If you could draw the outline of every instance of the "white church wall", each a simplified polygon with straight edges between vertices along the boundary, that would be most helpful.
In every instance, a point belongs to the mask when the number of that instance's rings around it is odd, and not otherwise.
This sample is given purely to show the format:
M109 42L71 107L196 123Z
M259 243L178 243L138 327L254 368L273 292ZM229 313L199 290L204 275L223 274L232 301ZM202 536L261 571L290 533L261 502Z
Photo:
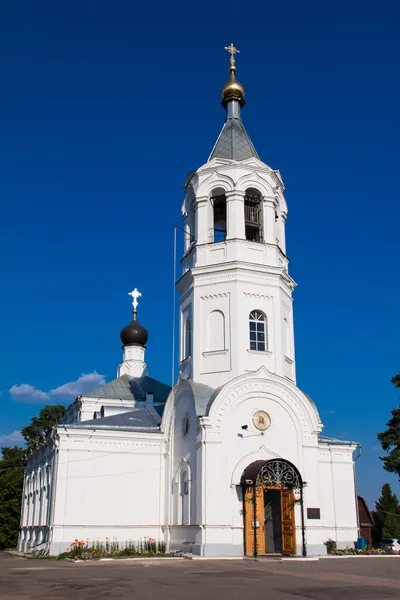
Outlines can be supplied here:
M290 291L282 289L268 273L250 273L240 268L229 268L225 275L219 278L214 274L199 274L195 276L191 300L193 319L193 330L192 334L193 354L190 367L193 379L215 388L219 387L236 376L246 372L256 371L263 365L269 370L289 379L295 381L293 322ZM266 318L267 345L265 351L250 350L249 317L253 310L261 311ZM182 327L186 319L186 298L182 311ZM209 320L216 316L221 317L218 327ZM189 375L185 359L181 365L181 371ZM216 345L224 345L225 348L216 349ZM180 345L184 344L183 333ZM218 343L215 337L218 333Z
M332 467L332 474L334 489L334 498L336 521L337 543L339 547L353 546L358 537L357 510L355 484L354 464L352 460L352 452L356 449L341 446L337 447L331 447Z
M166 492L165 521L168 525L168 547L172 550L180 549L190 553L196 544L199 529L198 522L198 490L200 486L196 452L197 426L197 420L191 387L187 382L181 381L171 394L167 406L163 422L167 439L168 454L165 473L165 488Z
M309 445L303 448L304 460L303 480L306 484L303 491L304 499L304 515L306 530L307 555L319 555L327 553L324 544L324 528L325 518L326 494L323 483L320 478L319 461L319 454L317 436L314 436L314 440L306 441ZM319 519L309 518L308 509L319 509ZM300 520L297 520L297 545L299 554L299 545L301 541L299 528Z
M107 430L101 431L93 429L65 430L60 433L60 443L56 495L57 499L53 522L53 530L51 552L56 554L65 550L75 538L103 541L107 538L116 540L123 544L129 540L137 541L145 536L164 539L163 526L163 506L161 490L161 481L163 477L163 443L161 435L153 434L146 435Z
M54 444L50 441L44 445L38 446L29 457L24 479L21 510L21 527L18 545L19 551L29 551L47 542L50 530L52 506L54 498L54 478L57 462L57 453Z
M203 418L205 442L202 446L202 467L205 486L203 498L202 514L205 530L202 543L201 553L207 555L242 555L244 550L243 545L243 513L242 492L239 486L242 473L247 466L257 460L267 460L279 457L290 461L299 469L300 473L304 473L303 438L305 427L309 433L314 425L305 410L291 394L256 374L242 376L235 386L233 381L227 385L228 390L217 397L208 418ZM257 410L265 410L271 418L271 427L263 434L254 427L251 419ZM301 552L301 525L299 509L296 509L298 536L298 552ZM315 454L314 460L316 468L317 460Z
M256 371L263 366L272 372L276 372L277 360L277 349L279 350L276 338L278 334L275 324L275 307L277 302L275 289L266 288L264 279L254 274L251 281L240 282L238 286L237 309L240 317L237 321L236 340L235 348L241 348L240 357L240 361L238 371L241 373ZM266 316L266 351L262 351L250 350L249 316L252 311L260 311Z
M332 446L324 444L319 447L319 474L321 501L322 535L322 543L329 539L336 541L339 548L352 547L358 536L358 519L357 514L353 454L356 446Z
M198 325L198 355L200 363L200 374L203 376L214 373L231 372L231 345L230 341L231 325L230 292L225 290L218 291L218 286L214 286L213 291L209 290L204 290L200 287L196 292L195 297L200 307L198 313L200 321Z

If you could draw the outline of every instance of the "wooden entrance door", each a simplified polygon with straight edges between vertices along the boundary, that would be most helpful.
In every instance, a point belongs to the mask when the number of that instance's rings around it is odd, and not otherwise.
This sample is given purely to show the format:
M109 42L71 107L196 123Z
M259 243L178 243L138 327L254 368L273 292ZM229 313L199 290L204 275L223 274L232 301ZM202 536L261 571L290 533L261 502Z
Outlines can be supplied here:
M295 519L294 512L294 495L293 490L282 488L281 491L281 520L282 550L282 554L288 555L292 555L296 553Z
M281 540L282 554L287 555L294 555L296 551L295 520L294 509L294 495L293 491L285 488L272 488L280 490L281 514ZM244 524L245 556L254 556L254 487L246 487L244 497ZM266 553L265 534L264 493L266 486L262 485L255 488L256 504L256 533L257 555L262 555Z
M245 489L244 504L244 527L245 549L245 556L254 556L254 525L256 529L256 541L257 555L265 554L265 537L264 514L264 489L262 485L255 488L256 504L256 518L254 523L254 487L248 487Z

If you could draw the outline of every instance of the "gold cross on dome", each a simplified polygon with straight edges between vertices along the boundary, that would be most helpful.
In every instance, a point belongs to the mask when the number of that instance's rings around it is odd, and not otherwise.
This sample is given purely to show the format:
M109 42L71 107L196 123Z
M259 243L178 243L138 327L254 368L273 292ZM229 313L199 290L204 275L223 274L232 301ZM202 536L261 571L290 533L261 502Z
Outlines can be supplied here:
M230 46L227 46L223 48L226 50L231 54L230 58L230 62L232 67L235 66L235 60L234 56L236 53L240 53L240 52L231 42Z

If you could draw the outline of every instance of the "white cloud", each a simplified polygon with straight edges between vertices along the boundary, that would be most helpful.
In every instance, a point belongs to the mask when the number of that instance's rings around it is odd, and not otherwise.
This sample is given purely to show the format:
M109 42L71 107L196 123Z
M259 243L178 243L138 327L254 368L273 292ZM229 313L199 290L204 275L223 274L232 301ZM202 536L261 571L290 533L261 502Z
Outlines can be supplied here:
M76 397L84 394L100 386L105 384L105 376L94 371L87 374L83 373L77 380L61 385L61 386L50 391L50 395L61 396L67 396Z
M13 400L27 403L32 402L67 402L96 388L105 384L105 376L94 371L91 373L83 373L77 380L69 382L47 392L37 389L33 386L26 384L14 385L9 391Z
M12 446L16 445L18 446L22 446L26 443L23 437L20 432L21 431L15 431L9 434L3 434L5 435L0 434L0 447Z
M42 402L50 399L47 393L35 388L35 387L28 384L21 384L19 385L15 385L10 388L9 392L13 399L18 401L25 402Z

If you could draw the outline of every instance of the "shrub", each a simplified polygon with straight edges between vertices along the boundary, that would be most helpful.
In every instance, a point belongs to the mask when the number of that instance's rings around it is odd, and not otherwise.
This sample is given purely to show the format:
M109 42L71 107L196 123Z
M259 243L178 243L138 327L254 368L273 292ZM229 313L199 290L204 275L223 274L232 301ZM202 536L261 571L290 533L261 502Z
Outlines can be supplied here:
M334 553L337 549L337 543L333 539L329 539L323 543L326 547L328 555Z

